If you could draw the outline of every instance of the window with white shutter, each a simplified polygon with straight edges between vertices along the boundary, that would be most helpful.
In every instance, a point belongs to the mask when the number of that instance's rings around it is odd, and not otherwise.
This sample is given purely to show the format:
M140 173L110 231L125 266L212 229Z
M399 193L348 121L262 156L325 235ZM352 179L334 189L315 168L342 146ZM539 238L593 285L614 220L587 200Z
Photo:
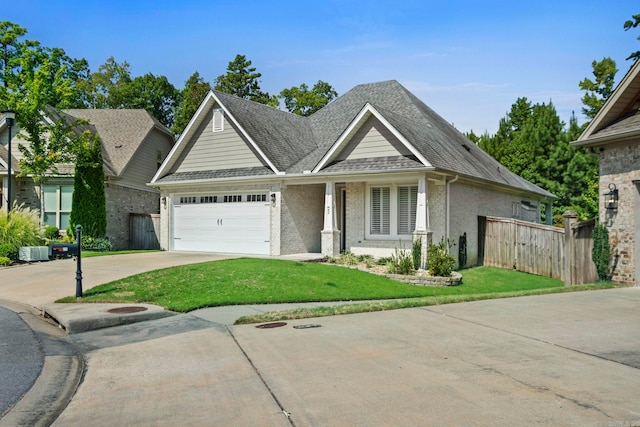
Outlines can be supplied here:
M412 235L415 229L416 224L417 202L418 186L409 184L390 184L388 185L372 185L368 187L366 198L367 204L365 238L374 240L378 239L383 240L398 239L403 240Z
M371 187L371 191L370 195L371 199L370 208L370 234L375 235L390 235L390 187Z
M417 196L418 186L399 186L397 189L397 207L398 211L397 234L402 235L411 235L415 229Z

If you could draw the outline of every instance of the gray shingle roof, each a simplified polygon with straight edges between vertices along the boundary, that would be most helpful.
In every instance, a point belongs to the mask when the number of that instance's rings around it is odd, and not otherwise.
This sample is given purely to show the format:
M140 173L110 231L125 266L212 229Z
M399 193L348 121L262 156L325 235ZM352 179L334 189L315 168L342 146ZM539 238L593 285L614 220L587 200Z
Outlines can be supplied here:
M269 167L250 167L248 168L242 168L218 170L184 172L173 173L169 174L156 181L157 183L170 182L178 182L202 180L207 180L225 178L231 178L246 177L268 175L276 175Z
M284 171L288 174L300 174L315 168L367 104L372 106L437 170L513 187L547 197L554 197L551 193L510 172L463 135L399 83L392 80L382 82L359 85L342 95L308 118L299 116L220 92L213 92L227 110L280 172ZM405 157L379 159L349 160L331 163L321 170L328 172L347 172L426 167L414 158ZM156 182L174 181L168 176Z
M120 175L136 151L154 127L171 136L170 131L143 109L69 109L62 112L72 117L86 119L97 132L101 139L102 143L105 166L105 173L116 176Z

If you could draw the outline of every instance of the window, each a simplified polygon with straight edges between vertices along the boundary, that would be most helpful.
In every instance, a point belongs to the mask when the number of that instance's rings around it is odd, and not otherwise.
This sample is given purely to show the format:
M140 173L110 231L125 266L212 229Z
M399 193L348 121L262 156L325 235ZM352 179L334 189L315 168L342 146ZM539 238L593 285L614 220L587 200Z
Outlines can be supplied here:
M369 208L367 217L368 227L368 232L366 237L372 239L381 238L385 239L411 235L415 229L417 198L418 187L410 185L390 185L388 186L371 186L368 195L368 204Z
M224 117L223 110L221 109L217 109L213 110L213 132L222 132L224 129Z
M370 234L375 235L386 235L390 234L390 187L371 187L371 201L370 205L371 209L370 222Z
M55 226L64 231L69 225L70 215L72 203L73 186L43 186L43 224L46 226Z

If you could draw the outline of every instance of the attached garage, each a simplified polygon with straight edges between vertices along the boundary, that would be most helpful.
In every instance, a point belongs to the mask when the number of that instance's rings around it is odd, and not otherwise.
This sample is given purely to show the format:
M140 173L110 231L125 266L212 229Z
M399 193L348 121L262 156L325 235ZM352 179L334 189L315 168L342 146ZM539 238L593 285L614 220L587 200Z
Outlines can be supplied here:
M180 251L210 252L270 255L270 208L269 197L267 193L254 193L248 194L186 195L174 195L173 200L172 230L173 250Z

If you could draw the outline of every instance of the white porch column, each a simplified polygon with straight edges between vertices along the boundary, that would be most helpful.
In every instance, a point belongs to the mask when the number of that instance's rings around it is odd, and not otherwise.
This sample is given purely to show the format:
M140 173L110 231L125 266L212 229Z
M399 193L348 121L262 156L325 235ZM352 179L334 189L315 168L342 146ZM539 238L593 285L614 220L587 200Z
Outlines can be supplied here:
M425 269L427 262L427 251L428 247L431 242L431 233L429 217L428 194L427 180L425 176L421 176L418 180L418 188L416 210L416 221L415 230L413 234L414 241L419 240L421 243L421 264L420 268Z
M323 256L335 256L339 254L340 250L340 230L337 229L337 222L335 196L335 184L327 181L325 191L324 216L324 227L321 233L321 248Z

